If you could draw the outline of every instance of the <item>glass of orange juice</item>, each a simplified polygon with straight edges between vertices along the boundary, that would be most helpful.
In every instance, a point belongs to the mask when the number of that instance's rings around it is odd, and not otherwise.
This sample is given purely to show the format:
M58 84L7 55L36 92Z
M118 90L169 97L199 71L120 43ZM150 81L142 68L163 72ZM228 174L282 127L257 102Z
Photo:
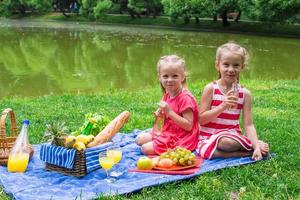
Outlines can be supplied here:
M105 170L107 176L105 180L109 183L113 182L114 181L111 177L110 179L109 171L114 165L115 163L114 158L110 157L107 155L107 151L104 151L99 153L99 163L101 167Z
M122 157L122 150L120 146L116 144L111 145L113 146L108 147L107 152L107 156L113 158L114 162L115 165L121 161ZM116 178L123 174L124 172L120 170L118 166L114 166L110 174L112 177Z

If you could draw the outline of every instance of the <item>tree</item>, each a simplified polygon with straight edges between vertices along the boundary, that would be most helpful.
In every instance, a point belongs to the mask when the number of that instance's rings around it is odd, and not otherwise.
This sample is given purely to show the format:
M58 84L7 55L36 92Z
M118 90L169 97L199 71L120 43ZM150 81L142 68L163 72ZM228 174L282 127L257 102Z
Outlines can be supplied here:
M128 11L132 18L136 18L135 17L136 14L139 19L143 13L144 14L148 16L152 15L155 18L162 10L162 5L160 1L161 0L128 0Z
M296 16L300 14L300 1L298 0L284 0L286 1L278 0L251 0L251 2L248 6L243 8L247 11L247 14L251 19L263 21L268 22L285 22L290 21L292 22L296 20Z
M94 16L95 18L99 18L103 16L106 12L107 13L112 6L112 2L109 0L100 0L100 2L99 0L94 8L93 13L94 11Z
M38 12L36 13L46 12L51 10L51 0L2 0L4 1L0 1L0 15L10 15L14 13L19 13L17 14L25 15L27 11L28 12Z

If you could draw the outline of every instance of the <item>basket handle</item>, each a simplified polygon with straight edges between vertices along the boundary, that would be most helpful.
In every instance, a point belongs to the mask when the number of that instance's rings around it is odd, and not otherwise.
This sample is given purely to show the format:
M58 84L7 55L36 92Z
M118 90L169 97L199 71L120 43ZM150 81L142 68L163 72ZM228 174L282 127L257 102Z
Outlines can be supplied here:
M16 124L16 120L15 115L12 109L10 108L6 108L2 113L0 124L0 138L5 138L6 136L6 126L5 124L8 113L10 115L11 127L11 136L16 136L18 131Z

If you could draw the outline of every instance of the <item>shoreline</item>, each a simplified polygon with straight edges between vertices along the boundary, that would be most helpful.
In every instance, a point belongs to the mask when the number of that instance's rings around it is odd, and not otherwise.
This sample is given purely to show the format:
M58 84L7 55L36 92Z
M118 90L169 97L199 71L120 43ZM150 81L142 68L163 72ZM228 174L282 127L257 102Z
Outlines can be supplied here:
M269 32L263 31L256 32L252 31L232 30L238 27L210 27L212 28L204 27L194 27L195 24L184 25L172 24L144 24L143 21L137 21L139 19L128 21L129 23L112 22L106 21L98 21L78 20L70 18L61 18L55 19L54 16L45 16L45 18L37 17L34 18L30 17L21 18L17 19L7 18L0 18L0 28L2 22L7 23L11 23L22 22L39 24L41 28L48 27L46 23L70 24L72 25L101 26L101 25L108 26L116 26L124 28L137 28L157 30L164 30L184 32L192 32L215 33L219 33L232 34L245 35L264 36L268 37L285 38L300 39L300 34L288 33ZM26 27L32 27L32 26L21 23L17 26ZM49 28L61 28L57 25L53 25ZM261 26L260 22L248 22L251 23L257 23L257 25ZM299 26L300 31L300 25L295 25L295 30ZM63 28L69 28L67 27L60 27ZM247 24L244 24L246 28ZM134 22L139 22L135 24Z

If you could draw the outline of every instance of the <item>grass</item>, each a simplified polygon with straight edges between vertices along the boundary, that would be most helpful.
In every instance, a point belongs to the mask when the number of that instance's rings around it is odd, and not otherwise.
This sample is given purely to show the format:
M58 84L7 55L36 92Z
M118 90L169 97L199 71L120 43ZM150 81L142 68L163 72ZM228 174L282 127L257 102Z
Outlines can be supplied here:
M99 196L99 199L215 199L300 199L300 169L300 149L299 145L300 113L296 111L300 106L300 80L280 81L265 81L243 80L241 82L251 90L254 96L254 120L260 138L270 143L271 151L277 154L273 159L252 165L230 168L204 174L189 180L174 182L154 187L145 188L139 192L125 196L107 197ZM150 127L153 122L152 112L156 107L156 103L160 98L161 94L159 86L155 88L148 88L141 91L131 92L119 90L106 92L94 95L73 95L67 94L60 96L46 96L34 98L27 98L13 97L0 100L0 110L9 107L14 108L19 126L23 119L27 118L31 120L30 131L30 142L39 143L43 142L43 132L47 123L54 121L66 122L70 130L75 130L82 124L85 112L102 112L112 118L124 110L129 110L132 114L129 122L123 127L122 132L129 132L135 128L142 129ZM190 89L199 100L199 94L206 83L202 82L196 84L190 84ZM11 199L2 190L0 199Z
M185 30L200 31L226 32L239 33L249 33L261 35L276 36L300 37L300 24L290 24L272 23L256 22L252 21L242 20L237 23L232 21L230 26L224 27L223 28L221 20L215 23L211 19L205 18L201 19L198 25L193 18L189 24L184 24L183 19L179 19L174 23L170 21L168 17L164 16L160 16L155 18L142 16L140 19L131 19L131 17L127 15L116 15L112 14L106 15L96 21L88 19L76 14L72 14L68 17L63 16L61 13L48 13L50 14L38 15L29 15L22 18L33 20L39 20L44 21L48 20L63 21L72 21L83 22L104 23L115 24L132 25L147 26L163 28L169 28ZM19 18L19 16L17 17L14 18Z

